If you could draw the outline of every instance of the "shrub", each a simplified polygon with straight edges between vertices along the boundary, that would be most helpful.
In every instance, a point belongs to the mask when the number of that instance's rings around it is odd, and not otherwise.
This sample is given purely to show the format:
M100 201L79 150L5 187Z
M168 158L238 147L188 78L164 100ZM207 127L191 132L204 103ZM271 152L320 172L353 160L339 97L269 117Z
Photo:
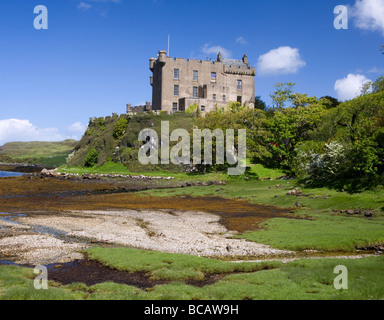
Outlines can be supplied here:
M120 118L116 123L113 132L113 136L116 140L117 139L121 138L124 134L128 126L128 120L125 118Z
M91 167L95 166L98 162L98 153L95 148L92 148L88 153L85 160L85 167Z

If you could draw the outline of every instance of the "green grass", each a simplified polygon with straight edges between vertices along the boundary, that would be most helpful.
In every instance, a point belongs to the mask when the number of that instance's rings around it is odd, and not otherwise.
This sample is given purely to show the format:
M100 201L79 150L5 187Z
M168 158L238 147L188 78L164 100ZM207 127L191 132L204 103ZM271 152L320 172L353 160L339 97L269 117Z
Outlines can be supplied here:
M59 155L64 153L71 152L75 147L77 142L74 140L66 140L59 142L13 142L7 143L2 146L0 151L0 155L4 155L12 157L16 159L25 158L45 158L49 156L55 155Z
M63 287L61 288L56 288L52 286L49 286L48 290L35 290L33 280L36 276L31 268L25 268L14 266L6 266L0 266L0 300L66 300L80 297L79 294Z
M181 173L177 173L161 171L135 172L130 170L121 163L108 162L100 166L95 166L90 168L80 167L73 167L63 166L59 167L59 171L65 173L90 174L110 174L133 175L158 176L163 177L173 177L178 180L183 181L201 181L224 180L227 178L227 175L223 173L195 174Z
M66 158L74 149L76 147L77 141L73 140L66 140L59 142L13 142L7 143L0 147L0 157L6 158L7 162L26 163L44 165L53 167L62 165L66 163Z
M272 169L264 167L262 164L250 164L250 173L255 173L260 178L264 178L264 179L268 178L275 179L285 175L285 174L282 170L276 169Z
M282 263L278 262L270 262L238 264L195 256L180 254L172 254L134 249L126 248L116 248L108 249L97 247L87 250L89 258L97 260L108 266L122 271L135 272L144 271L149 273L152 279L161 280L171 280L175 281L188 280L200 280L204 279L204 274L209 274L216 273L223 274L237 272L253 272L258 271L264 268L276 268Z
M261 270L260 266L267 264L243 263L238 264L176 254L154 253L147 251L124 248L117 249L95 248L89 251L93 256L108 265L133 272L139 270L146 271L155 276L160 274L162 279L169 279L170 283L156 286L145 291L132 286L107 282L88 287L80 283L63 286L50 281L48 290L34 290L33 285L33 274L32 269L10 266L0 266L0 299L11 300L21 299L40 300L50 299L55 300L73 300L77 299L96 300L189 300L197 299L204 300L240 300L244 299L265 300L375 300L384 299L384 285L382 273L384 269L384 257L373 257L361 259L335 259L301 260L285 264L279 263L269 264L275 269ZM189 286L183 281L196 277L187 270L192 270L196 272L234 272L215 283L202 287ZM334 281L337 275L334 271L335 267L341 265L347 267L348 273L348 290L335 290Z
M266 230L256 232L252 231L247 232L237 237L260 243L268 244L276 248L291 250L307 250L311 249L325 251L342 251L351 252L360 248L370 248L384 243L384 218L378 218L374 221L365 220L361 218L349 217L342 217L322 216L318 215L313 221L301 220L292 220L277 218L268 221L261 226Z

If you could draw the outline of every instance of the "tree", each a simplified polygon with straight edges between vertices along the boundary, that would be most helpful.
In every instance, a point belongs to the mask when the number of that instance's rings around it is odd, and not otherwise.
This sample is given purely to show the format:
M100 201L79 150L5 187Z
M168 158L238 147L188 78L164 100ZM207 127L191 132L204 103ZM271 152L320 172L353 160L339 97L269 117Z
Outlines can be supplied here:
M95 166L98 162L98 153L95 148L92 148L88 153L85 160L85 167L91 167Z
M116 140L117 139L121 138L124 134L128 126L128 120L125 118L120 118L116 123L113 132L113 136Z
M269 95L272 98L273 102L273 107L278 110L284 108L291 95L293 91L292 90L295 85L295 83L287 82L289 83L284 83L278 82L278 83L274 85L275 90L276 91Z
M308 95L306 94L296 93L289 95L289 100L291 100L293 105L297 108L307 106L317 101L317 98L315 97L308 97Z
M324 96L319 99L320 100L322 101L324 105L326 105L328 109L337 107L340 103L341 102L337 99L333 97L329 96Z
M266 103L263 101L262 101L260 96L256 96L255 99L255 109L264 110L262 111L266 110Z
M372 92L375 93L379 92L384 91L384 76L380 76L382 77L379 77L376 81L372 83Z

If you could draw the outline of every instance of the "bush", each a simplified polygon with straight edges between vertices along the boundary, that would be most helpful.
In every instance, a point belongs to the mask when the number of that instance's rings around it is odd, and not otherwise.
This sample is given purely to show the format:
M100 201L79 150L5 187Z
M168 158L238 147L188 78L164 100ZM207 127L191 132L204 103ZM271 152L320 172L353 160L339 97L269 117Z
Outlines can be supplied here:
M116 140L117 139L121 138L124 134L128 126L128 120L125 118L120 118L116 123L113 132L113 136Z
M95 148L92 148L88 153L85 160L85 167L91 167L95 166L98 162L98 153Z

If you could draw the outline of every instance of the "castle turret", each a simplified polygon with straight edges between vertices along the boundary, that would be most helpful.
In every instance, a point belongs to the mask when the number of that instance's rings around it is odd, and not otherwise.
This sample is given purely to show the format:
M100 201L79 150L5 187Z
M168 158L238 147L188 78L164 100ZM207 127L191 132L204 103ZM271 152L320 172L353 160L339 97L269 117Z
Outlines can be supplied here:
M243 62L248 66L249 66L248 57L246 55L245 53L242 59Z
M162 51L159 51L158 57L158 61L161 62L165 63L166 53L166 51L164 50L160 50Z

